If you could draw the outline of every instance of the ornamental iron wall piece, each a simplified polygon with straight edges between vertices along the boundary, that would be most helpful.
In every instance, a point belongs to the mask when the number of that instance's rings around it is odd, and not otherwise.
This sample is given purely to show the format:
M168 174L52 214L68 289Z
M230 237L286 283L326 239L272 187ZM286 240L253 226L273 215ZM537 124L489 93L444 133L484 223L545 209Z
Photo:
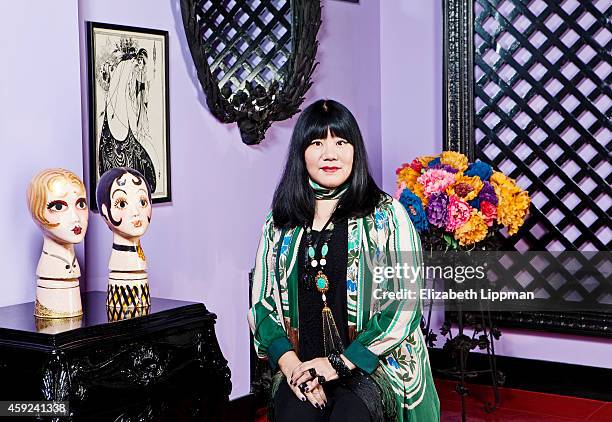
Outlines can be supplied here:
M223 123L238 122L243 142L248 145L258 144L264 139L266 131L273 121L285 120L297 113L306 93L312 84L311 78L316 65L315 58L318 45L316 38L321 22L321 9L319 0L181 0L181 8L186 37L197 72L198 78L206 96L207 105L213 115Z

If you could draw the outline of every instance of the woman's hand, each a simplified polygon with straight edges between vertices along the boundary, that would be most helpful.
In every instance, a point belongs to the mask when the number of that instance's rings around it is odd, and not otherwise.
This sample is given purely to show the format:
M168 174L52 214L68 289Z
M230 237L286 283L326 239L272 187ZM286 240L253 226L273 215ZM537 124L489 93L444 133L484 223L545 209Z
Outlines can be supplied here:
M294 368L291 375L291 384L298 387L301 383L308 382L308 391L314 388L321 383L319 383L317 377L322 375L325 379L325 382L331 381L338 378L338 375L326 357L320 357L301 363ZM313 378L310 373L313 368L317 376Z
M324 408L327 403L326 395L325 395L323 387L321 385L317 385L313 387L307 387L309 391L304 393L306 397L310 402L314 406L320 409ZM297 388L299 392L299 383L297 387L291 387L293 388Z
M295 352L291 350L287 352L280 357L278 361L278 366L285 376L285 377L290 388L299 399L303 401L310 400L300 389L299 386L295 386L290 383L291 375L294 369L301 364L301 360L300 360Z
M327 404L327 399L322 386L308 386L303 392L300 388L300 384L293 385L291 382L291 376L297 367L302 363L294 351L289 351L282 355L278 362L280 368L287 380L289 387L300 400L304 401L308 400L312 405L318 408L322 408Z

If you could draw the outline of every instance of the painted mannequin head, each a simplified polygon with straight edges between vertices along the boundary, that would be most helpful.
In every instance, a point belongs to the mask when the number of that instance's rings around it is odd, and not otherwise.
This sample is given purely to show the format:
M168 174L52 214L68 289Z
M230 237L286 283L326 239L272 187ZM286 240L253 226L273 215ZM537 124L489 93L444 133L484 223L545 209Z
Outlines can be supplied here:
M72 172L64 169L56 168L41 171L30 182L27 192L27 197L29 209L34 220L41 228L47 237L60 244L77 244L83 240L88 226L88 207L85 187L82 181Z
M142 174L132 168L121 167L111 169L104 173L100 179L96 193L96 197L100 212L110 229L117 235L128 240L135 240L141 237L147 231L151 218L152 211L151 200L151 193L148 183Z

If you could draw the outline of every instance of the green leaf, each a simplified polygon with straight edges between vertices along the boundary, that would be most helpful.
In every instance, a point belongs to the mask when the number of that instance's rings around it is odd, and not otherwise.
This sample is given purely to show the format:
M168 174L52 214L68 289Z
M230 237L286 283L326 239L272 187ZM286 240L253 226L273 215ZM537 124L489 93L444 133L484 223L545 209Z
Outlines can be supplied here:
M446 242L448 244L452 246L452 237L448 234L445 233L443 236L443 238Z

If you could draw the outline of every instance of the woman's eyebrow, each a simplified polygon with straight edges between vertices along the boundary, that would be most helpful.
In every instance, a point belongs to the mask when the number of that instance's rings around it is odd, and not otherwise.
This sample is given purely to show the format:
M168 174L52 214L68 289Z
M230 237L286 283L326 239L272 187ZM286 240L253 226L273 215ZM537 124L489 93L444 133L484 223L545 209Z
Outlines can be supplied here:
M114 193L120 192L118 191L123 192L127 197L127 194L124 190L120 189L116 189L112 192L111 197L112 197L116 194Z

